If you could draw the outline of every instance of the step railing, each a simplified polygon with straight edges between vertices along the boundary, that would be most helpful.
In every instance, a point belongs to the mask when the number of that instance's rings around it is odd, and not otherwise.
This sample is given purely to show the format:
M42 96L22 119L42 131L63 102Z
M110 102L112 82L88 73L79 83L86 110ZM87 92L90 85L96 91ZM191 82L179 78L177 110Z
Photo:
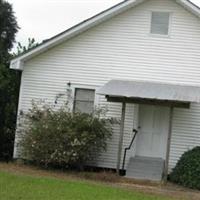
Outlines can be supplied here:
M124 153L123 161L122 166L122 170L124 170L125 164L126 159L127 151L130 150L134 142L138 132L138 130L134 129L133 130L134 134L130 144L129 146L125 148Z

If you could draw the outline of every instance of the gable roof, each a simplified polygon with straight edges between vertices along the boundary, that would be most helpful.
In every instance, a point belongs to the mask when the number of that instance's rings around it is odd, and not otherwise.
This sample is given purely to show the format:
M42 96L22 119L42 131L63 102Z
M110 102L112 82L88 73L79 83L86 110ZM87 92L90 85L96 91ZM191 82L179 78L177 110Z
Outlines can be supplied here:
M60 44L64 41L76 36L81 33L105 21L129 9L134 7L143 2L147 0L125 0L118 4L117 4L110 8L76 25L66 30L43 42L29 51L16 57L11 60L10 64L10 68L12 69L23 70L23 63L29 59L38 55L46 51L55 46ZM176 2L192 13L196 16L200 18L200 8L189 0L175 0Z

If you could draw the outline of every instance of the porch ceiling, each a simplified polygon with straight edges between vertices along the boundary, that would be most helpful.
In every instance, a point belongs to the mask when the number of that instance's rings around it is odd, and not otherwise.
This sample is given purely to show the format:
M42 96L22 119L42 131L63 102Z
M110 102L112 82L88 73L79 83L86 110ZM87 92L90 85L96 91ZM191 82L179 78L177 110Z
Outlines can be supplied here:
M120 102L139 103L160 104L173 105L179 107L189 107L190 102L200 103L200 87L195 86L179 85L154 82L126 81L128 80L111 80L98 90L97 93L106 96L108 101Z

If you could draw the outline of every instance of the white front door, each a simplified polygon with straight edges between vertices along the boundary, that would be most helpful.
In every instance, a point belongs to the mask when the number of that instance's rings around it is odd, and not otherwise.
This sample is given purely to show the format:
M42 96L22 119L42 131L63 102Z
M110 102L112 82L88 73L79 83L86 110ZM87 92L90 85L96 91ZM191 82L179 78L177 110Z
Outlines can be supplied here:
M139 108L139 128L140 126L139 132L137 137L136 150L136 155L141 156L150 157L161 158L165 159L166 153L168 131L169 121L169 109L168 107L164 107L151 105L140 105Z

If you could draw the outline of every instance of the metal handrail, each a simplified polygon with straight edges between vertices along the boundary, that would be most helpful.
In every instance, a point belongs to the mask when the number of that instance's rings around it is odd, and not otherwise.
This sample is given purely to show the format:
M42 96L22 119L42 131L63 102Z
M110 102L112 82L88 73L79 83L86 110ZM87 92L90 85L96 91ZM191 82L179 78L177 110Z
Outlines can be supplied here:
M122 170L124 170L125 163L127 151L131 149L132 146L138 132L138 130L134 129L133 130L134 134L135 133L133 137L129 146L130 147L126 147L124 151L124 155L123 159Z

